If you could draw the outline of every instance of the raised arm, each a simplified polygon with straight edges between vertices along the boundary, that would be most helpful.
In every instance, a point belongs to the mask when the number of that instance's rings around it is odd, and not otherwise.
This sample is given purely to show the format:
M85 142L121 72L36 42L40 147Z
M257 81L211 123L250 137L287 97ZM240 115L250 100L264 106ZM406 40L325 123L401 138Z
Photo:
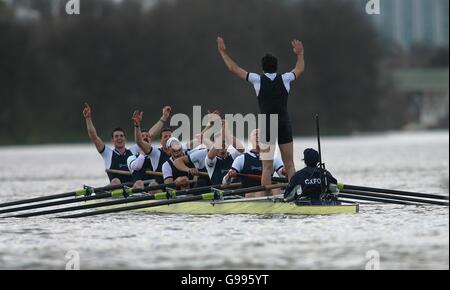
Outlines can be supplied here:
M198 135L196 137L199 141L200 143L205 145L207 149L211 149L214 147L214 143L211 140L212 135L215 133L212 129L217 129L216 122L220 122L221 120L220 113L218 110L211 112L208 111L208 120L209 122L205 129Z
M303 73L305 69L304 52L304 48L302 42L301 42L298 40L293 40L292 43L293 48L293 52L297 55L297 60L295 68L292 71L295 75L297 79Z
M208 151L207 158L210 160L212 160L219 155L220 150L213 147Z
M89 104L85 103L85 106L83 111L83 115L85 119L88 134L91 141L96 147L96 148L99 153L103 151L105 149L105 145L101 138L97 136L97 132L93 123L92 118L92 110Z
M152 149L152 145L146 142L142 139L141 129L141 125L143 117L143 112L137 111L135 111L132 118L134 123L134 135L136 144L138 145L143 152L143 153L147 155L151 153Z
M212 148L214 144L208 139L204 138L204 134L206 134L208 130L204 131L203 130L202 133L196 135L196 138L190 141L188 145L188 148L193 149L201 145L206 145L204 146L208 149L210 149Z
M245 148L241 141L232 134L231 133L230 131L227 123L225 123L224 128L226 138L226 142L227 144L231 144L235 149L241 153L245 153Z
M207 149L213 148L211 147L215 144L212 143L210 139L204 137L206 134L208 138L209 136L209 131L213 128L213 124L210 118L210 121L208 125L203 129L201 133L197 134L194 139L190 141L187 145L189 149L193 149L201 145L205 145ZM210 113L207 115L209 116L218 114L218 111L214 111L216 112Z
M205 133L209 130L209 127L206 127L202 132L196 135L194 139L191 140L186 144L188 149L194 149L201 145L205 145L209 150L211 144L212 144L211 142L203 137Z
M243 80L246 80L248 72L242 68L238 65L236 63L228 54L226 50L226 46L223 38L218 36L217 40L218 48L219 52L222 57L224 62L229 70L238 77Z
M161 117L153 127L149 130L149 134L152 139L160 133L162 129L166 126L166 124L169 120L171 116L172 112L172 108L170 106L166 106L163 108L163 112Z

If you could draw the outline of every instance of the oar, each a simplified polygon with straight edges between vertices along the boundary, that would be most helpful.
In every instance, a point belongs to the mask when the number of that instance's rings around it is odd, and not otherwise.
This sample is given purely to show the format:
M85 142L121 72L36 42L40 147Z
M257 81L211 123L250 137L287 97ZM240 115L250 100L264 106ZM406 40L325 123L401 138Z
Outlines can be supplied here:
M43 211L23 214L13 216L9 216L5 218L23 218L39 216L62 213L67 212L98 208L109 206L128 204L145 201L156 200L166 200L178 196L182 196L194 193L203 193L211 191L211 185L207 187L197 188L187 190L183 190L172 192L165 192L157 193L149 195L136 197L131 197L124 199L120 199L90 204L76 206L57 209ZM224 185L218 185L214 188L224 189L241 187L241 183L234 183L236 184ZM166 185L168 187L170 186Z
M119 175L130 176L132 175L132 173L127 171L115 170L113 170L109 169L105 171L108 173L111 173ZM161 172L149 171L144 172L148 175L153 176L163 177L163 173ZM209 174L206 172L199 172L196 175L203 177L209 177Z
M0 208L4 207L8 207L25 204L51 200L72 197L85 196L90 195L93 193L99 193L107 191L119 189L125 186L131 186L134 184L130 182L131 183L127 183L116 185L109 185L101 187L95 188L90 187L86 186L82 189L70 192L59 194L28 199L16 201L8 202L0 204ZM148 184L154 181L145 181L144 184Z
M75 198L76 199L68 199L45 203L35 204L26 206L10 208L4 210L0 210L0 214L16 212L29 210L56 206L63 205L80 202L83 202L100 199L114 197L127 197L130 195L147 191L152 191L157 190L164 189L168 187L174 187L179 185L175 183L171 183L166 185L164 184L146 187L139 189L140 188L134 189L125 187L109 192L94 195ZM197 181L189 181L190 185Z
M108 173L120 175L125 176L132 176L132 173L128 171L117 170L111 169L106 169L105 172ZM150 176L152 176L163 177L163 173L161 172L150 171L146 171L145 173Z
M195 195L186 197L162 201L123 207L102 210L85 213L78 214L59 217L60 218L77 218L95 216L105 214L113 213L136 210L155 207L174 204L197 201L203 200L207 200L209 201L221 198L225 196L234 195L244 194L254 192L265 191L280 188L286 187L288 184L273 184L275 185L263 186L225 191L215 192L203 194L199 194L193 193Z
M352 190L363 191L379 193L397 195L402 196L406 196L424 198L434 199L445 200L449 200L449 196L440 195L423 193L411 192L394 190L377 188L367 187L343 184L338 184L338 189L343 190Z
M428 200L415 198L398 196L389 195L376 193L365 192L365 191L350 190L346 189L348 190L341 190L341 193L345 194L349 194L359 196L378 198L382 198L391 201L391 200L400 201L412 202L419 203L444 206L449 206L449 202L444 202L433 200Z
M366 197L356 195L344 194L340 193L339 196L339 201L349 203L353 203L351 202L346 200L342 200L341 198L357 200L374 202L381 203L395 204L402 205L418 205L416 204L402 201L390 200L378 198Z
M261 175L247 174L239 174L238 172L237 176L240 177L242 177L258 181L261 181L262 177ZM284 183L288 181L288 179L283 177L272 177L272 181L275 182L280 182Z

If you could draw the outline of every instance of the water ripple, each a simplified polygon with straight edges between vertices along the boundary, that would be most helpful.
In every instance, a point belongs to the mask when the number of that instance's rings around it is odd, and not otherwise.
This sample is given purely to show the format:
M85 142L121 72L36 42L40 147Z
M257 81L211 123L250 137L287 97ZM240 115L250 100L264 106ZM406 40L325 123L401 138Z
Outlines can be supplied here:
M0 219L0 269L64 269L67 262L66 254L72 250L80 254L81 269L365 269L368 251L376 250L380 255L382 269L449 269L449 209L432 206L410 206L363 204L359 215L309 217L295 216L195 216L124 213L72 220L63 220L46 217L29 219ZM444 133L353 138L324 138L323 143L329 170L346 183L435 193L448 195L448 131ZM0 180L3 186L0 201L12 200L74 190L85 183L96 186L104 185L102 162L91 146L43 146L38 148L28 147L17 150L13 148L0 149ZM296 139L296 148L315 147L315 138ZM59 161L38 169L34 164L46 164L50 160ZM26 163L14 168L18 157ZM24 173L23 167L31 169ZM299 155L296 164L301 164Z

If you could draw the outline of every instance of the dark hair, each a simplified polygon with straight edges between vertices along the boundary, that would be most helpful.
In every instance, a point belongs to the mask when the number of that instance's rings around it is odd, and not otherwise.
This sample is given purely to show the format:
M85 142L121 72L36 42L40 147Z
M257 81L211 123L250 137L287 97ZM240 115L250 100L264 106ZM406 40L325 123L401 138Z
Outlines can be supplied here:
M111 136L114 137L114 133L117 132L122 132L124 135L125 137L125 132L122 128L118 127L116 128L112 131L112 132Z
M320 157L319 152L311 148L309 148L304 151L304 160L305 164L309 167L317 167L317 166L320 161Z
M309 167L315 168L317 167L319 162L311 161L305 161L306 166Z
M266 54L262 59L262 68L265 73L276 73L278 69L278 59L274 56L270 54Z
M160 140L162 138L162 134L165 132L169 132L173 133L173 130L167 127L165 128L163 128L160 133Z
M146 133L150 130L145 129L141 129L141 133Z

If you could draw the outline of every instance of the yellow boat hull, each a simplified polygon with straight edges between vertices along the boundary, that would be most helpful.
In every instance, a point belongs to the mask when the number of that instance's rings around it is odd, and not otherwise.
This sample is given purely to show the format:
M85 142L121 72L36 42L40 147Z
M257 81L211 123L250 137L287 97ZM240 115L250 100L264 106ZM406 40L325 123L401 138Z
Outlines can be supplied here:
M173 214L204 215L233 215L238 214L261 215L326 215L349 214L355 214L359 212L359 204L325 206L298 206L292 203L276 203L269 201L241 202L225 203L219 203L213 204L209 201L196 201L177 204L167 205L136 210L138 212L154 213ZM136 204L151 204L155 201L150 202L141 202ZM128 206L125 204L121 206Z

